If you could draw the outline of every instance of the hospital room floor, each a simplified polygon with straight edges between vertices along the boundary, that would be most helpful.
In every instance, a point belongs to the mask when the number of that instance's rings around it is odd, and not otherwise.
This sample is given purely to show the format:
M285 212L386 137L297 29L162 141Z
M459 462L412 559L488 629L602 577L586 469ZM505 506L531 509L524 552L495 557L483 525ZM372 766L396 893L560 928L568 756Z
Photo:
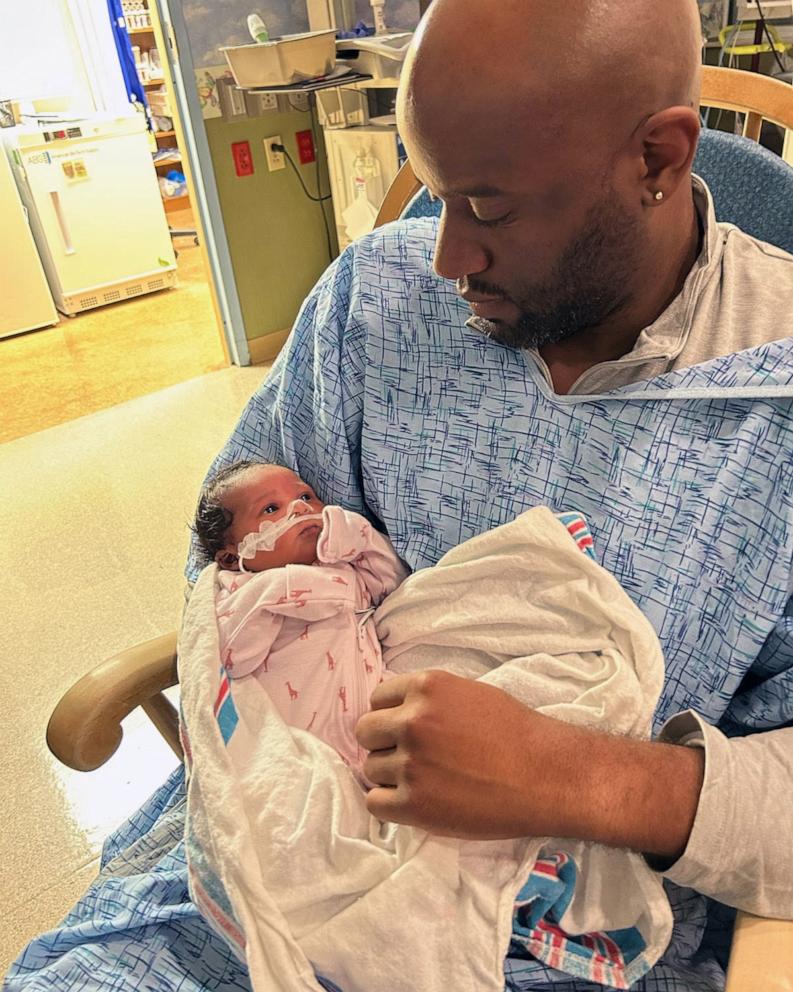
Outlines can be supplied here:
M201 253L191 236L176 238L178 287L83 312L72 319L61 316L57 325L0 340L0 442L13 440L224 367L226 363ZM192 212L188 209L169 214L169 222L176 230L194 227Z
M63 692L89 669L119 650L175 628L183 596L182 568L189 537L188 524L201 478L266 369L229 367L50 429L0 445L0 541L4 554L0 725L3 744L0 771L0 893L4 924L0 929L0 976L30 937L55 925L96 875L102 839L146 799L175 767L176 759L142 714L128 718L120 749L102 769L86 774L62 767L46 749L45 732L49 715Z

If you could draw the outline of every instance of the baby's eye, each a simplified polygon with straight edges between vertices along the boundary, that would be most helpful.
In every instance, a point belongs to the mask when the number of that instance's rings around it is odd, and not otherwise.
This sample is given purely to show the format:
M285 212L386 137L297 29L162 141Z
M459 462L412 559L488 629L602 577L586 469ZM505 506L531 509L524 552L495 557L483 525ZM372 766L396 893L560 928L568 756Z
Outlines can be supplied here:
M263 513L267 514L271 514L278 511L278 504L272 503L264 507Z
M301 495L300 499L305 500L303 501L310 502L313 498L313 494L309 493L305 493Z

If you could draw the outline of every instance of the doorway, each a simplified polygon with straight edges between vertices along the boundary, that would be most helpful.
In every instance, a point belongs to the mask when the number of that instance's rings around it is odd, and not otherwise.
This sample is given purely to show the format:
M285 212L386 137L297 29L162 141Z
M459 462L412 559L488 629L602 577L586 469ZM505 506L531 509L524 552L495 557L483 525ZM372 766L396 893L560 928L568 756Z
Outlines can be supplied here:
M41 285L54 303L35 329L2 328L0 340L0 442L27 435L226 366L228 356L187 169L180 150L181 125L165 59L160 59L162 38L153 1L114 0L126 23L134 82L126 75L113 38L112 6L84 0L33 0L14 12L0 48L0 99L14 126L0 131L17 183L16 193L0 199L0 226L5 212L15 211L30 221L30 251L41 259ZM144 160L133 182L147 186L149 207L154 200L154 228L137 230L140 212L131 208L123 221L104 222L109 209L106 189L109 163L113 121L136 116L129 97L137 91L145 93L147 127L138 120ZM153 229L163 278L139 278L140 268L114 271L112 283L102 271L103 257L118 259L135 236L144 242ZM37 192L38 173L23 162L24 142L19 136L31 130L48 141L43 153L28 155L45 177ZM76 256L82 257L85 274L76 294L66 284ZM117 191L117 200L131 204L133 192L125 170ZM86 131L95 124L95 148L76 138L77 130ZM7 268L0 280L13 284L13 274ZM57 238L46 230L55 216ZM92 245L79 243L84 229ZM57 259L58 247L69 258ZM84 259L96 258L93 269Z

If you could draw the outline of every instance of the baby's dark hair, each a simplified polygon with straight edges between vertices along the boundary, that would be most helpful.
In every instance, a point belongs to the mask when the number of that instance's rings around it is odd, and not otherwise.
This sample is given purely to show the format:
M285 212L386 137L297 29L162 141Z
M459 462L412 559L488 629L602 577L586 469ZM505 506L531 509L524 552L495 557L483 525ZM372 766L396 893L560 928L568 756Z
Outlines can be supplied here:
M252 461L239 460L221 469L207 484L200 495L193 524L191 529L208 561L214 561L217 553L223 549L227 543L226 535L233 522L233 514L223 503L223 499L241 475L251 468L266 464Z

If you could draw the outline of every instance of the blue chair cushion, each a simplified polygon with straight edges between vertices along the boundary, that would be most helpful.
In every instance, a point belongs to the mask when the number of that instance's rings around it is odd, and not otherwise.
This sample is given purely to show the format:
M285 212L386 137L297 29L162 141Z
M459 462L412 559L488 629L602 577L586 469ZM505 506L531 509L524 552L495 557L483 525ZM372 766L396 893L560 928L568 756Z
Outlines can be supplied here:
M694 164L694 172L706 182L712 192L717 220L734 224L750 235L793 253L793 168L778 156L755 142L743 137L715 130L703 130Z
M716 216L719 221L732 223L751 235L793 253L793 168L778 156L751 140L724 132L706 129L702 131L693 170L708 184L713 196ZM426 189L422 188L403 211L402 218L439 216L442 204L439 200L432 201Z

